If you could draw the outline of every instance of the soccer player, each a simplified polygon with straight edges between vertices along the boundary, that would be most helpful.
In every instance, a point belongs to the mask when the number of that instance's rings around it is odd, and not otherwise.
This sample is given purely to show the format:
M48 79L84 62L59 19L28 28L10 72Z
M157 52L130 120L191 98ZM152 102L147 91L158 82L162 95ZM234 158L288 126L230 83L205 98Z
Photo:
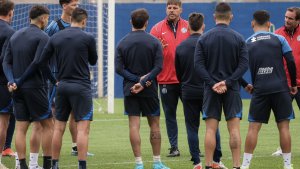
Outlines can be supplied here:
M80 169L86 169L86 161L90 123L93 117L92 96L89 66L89 64L94 65L96 64L98 58L96 50L96 42L94 37L90 34L83 31L86 26L88 15L84 9L80 8L76 8L72 14L71 23L71 27L65 29L53 35L47 44L40 58L36 59L28 71L26 71L23 78L27 78L33 70L34 70L38 67L42 68L49 63L48 62L51 57L56 57L58 73L57 76L58 84L56 96L56 101L55 110L56 108L54 131L52 143L52 169L58 169L58 161L62 143L62 139L71 110L74 112L75 121L77 122L77 135L78 157L78 165Z
M44 161L43 168L47 169L51 169L51 143L53 132L53 124L51 118L52 116L49 109L45 80L41 71L39 70L35 71L31 77L21 82L19 79L23 73L31 63L35 57L39 56L48 40L48 35L42 31L47 26L49 15L49 9L43 6L37 5L31 8L29 14L30 22L30 26L17 31L11 38L6 49L3 65L4 71L10 85L10 89L14 87L18 89L13 92L14 106L15 116L17 121L16 126L16 149L17 151L21 169L27 169L28 167L26 163L26 133L31 122L39 121L41 124L43 132L42 133ZM37 164L34 166L30 164L30 168L36 168Z
M285 17L285 25L275 31L276 34L281 35L286 39L292 49L292 51L296 65L300 65L300 47L299 49L300 43L300 25L299 27L300 21L300 8L298 7L291 7L286 10ZM293 95L292 99L295 99L297 103L299 110L300 108L300 93L298 92L297 94ZM300 69L297 69L297 83L298 91L300 88ZM278 150L271 155L275 156L278 156L282 155L282 151L279 147ZM286 67L285 65L286 74L288 79L288 83L291 88L291 81Z
M268 12L264 10L259 10L254 13L251 25L255 33L247 39L247 45L249 52L249 64L253 86L254 86L252 99L251 100L248 119L250 123L245 143L245 151L243 160L242 169L248 169L252 158L253 152L257 144L258 134L263 123L268 123L271 110L273 110L279 131L280 145L283 151L284 169L293 169L291 162L291 138L289 128L289 123L291 119L294 119L294 114L291 101L290 93L293 95L297 93L296 72L296 67L291 49L284 37L268 32L270 25L270 16ZM289 89L284 68L283 57L286 62L291 81L291 88Z
M8 169L1 163L2 153L2 149L5 143L7 131L9 123L10 116L12 113L12 99L7 87L8 82L3 71L2 64L4 57L4 52L10 38L14 33L15 32L10 25L11 22L13 17L14 11L14 4L12 1L8 0L6 1L0 1L0 51L0 65L1 63L0 70L0 123L0 168L3 169Z
M144 169L141 153L141 141L139 132L140 128L140 116L146 116L147 118L150 129L150 142L152 147L153 157L153 169L170 169L163 164L162 163L160 158L161 142L161 136L159 123L160 115L160 109L158 95L158 87L156 78L162 68L162 46L158 39L148 33L145 32L148 22L149 16L147 10L143 9L137 9L131 12L131 16L132 32L128 33L117 45L115 61L116 68L116 72L124 78L123 87L124 97L125 115L128 115L130 135L130 140L136 163L135 169Z
M175 66L177 78L180 83L182 96L181 97L183 103L185 119L186 128L187 128L188 141L190 152L194 166L194 169L201 169L202 167L199 154L200 153L199 146L199 141L198 134L200 123L200 112L202 111L203 93L203 89L204 81L197 76L194 69L194 53L195 49L198 39L203 32L205 27L203 14L199 13L191 13L189 16L189 31L191 35L179 45L177 46L175 56ZM227 169L224 165L220 160L222 154L220 144L220 136L218 130L216 136L217 144L216 149L214 153L214 159L213 168Z
M71 26L71 17L72 13L77 6L78 8L79 1L77 0L59 0L59 3L62 8L62 13L60 18L57 18L51 22L48 26L45 31L50 37L56 33L62 30ZM76 124L73 114L74 113L71 113L69 123L69 129L71 134L72 142L72 148L71 155L77 156L78 154L76 140L77 135ZM49 85L49 98L52 105L52 112L55 113L55 107L54 98L56 89L55 86L54 86ZM57 67L55 57L51 57L50 64L52 72L56 77L57 71ZM94 154L88 153L88 155L92 155Z
M214 15L216 26L199 38L195 51L194 64L197 75L205 81L203 103L203 118L206 124L205 149L205 153L206 169L212 168L213 158L213 153L216 145L216 141L215 137L219 122L221 118L222 107L223 108L230 136L230 140L229 142L232 154L233 168L240 168L240 148L241 144L240 131L240 120L242 117L242 102L240 96L240 85L238 81L247 70L248 54L245 42L242 36L230 28L229 25L232 20L233 16L230 5L224 2L216 4Z
M180 96L180 86L178 80L176 76L175 65L175 52L177 45L178 45L189 36L188 27L188 22L179 16L182 12L182 4L181 0L168 0L166 7L166 18L158 23L152 28L150 33L156 37L160 40L163 47L163 68L161 72L157 78L159 84L160 92L161 99L166 120L166 125L169 142L171 146L170 151L167 157L173 157L180 156L180 152L178 148L178 129L176 117L176 112L177 108L178 100Z

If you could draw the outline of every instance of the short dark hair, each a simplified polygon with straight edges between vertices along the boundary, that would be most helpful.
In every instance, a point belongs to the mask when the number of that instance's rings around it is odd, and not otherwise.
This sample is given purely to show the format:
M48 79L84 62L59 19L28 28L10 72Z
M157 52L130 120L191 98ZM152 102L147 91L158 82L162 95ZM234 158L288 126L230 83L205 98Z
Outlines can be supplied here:
M264 10L259 10L255 12L254 12L253 16L253 20L259 25L263 25L267 23L270 19L270 15L268 11Z
M62 7L63 5L64 4L68 4L73 0L59 0L59 3Z
M29 12L29 18L31 19L35 19L40 16L46 14L48 14L49 16L50 12L49 9L45 6L39 5L36 5L32 6L32 7Z
M14 9L14 3L12 1L8 0L0 0L0 15L3 16L7 16L10 11Z
M182 5L182 4L181 0L168 0L167 3L167 5L177 5L181 7Z
M286 9L288 10L286 11L295 12L296 14L296 15L295 19L298 20L300 19L300 8L298 7L291 7Z
M224 20L228 20L229 19L231 14L232 14L231 11L232 11L230 5L228 3L224 2L221 2L217 4L215 8L215 17L218 19Z
M149 17L148 11L146 9L142 8L138 9L137 9L131 12L131 20L132 24L135 29L139 29L143 28L147 21L148 21Z
M194 12L190 14L189 17L188 22L189 20L189 25L191 29L191 30L196 31L197 31L202 27L204 20L204 15L202 13L198 13Z
M74 22L78 23L82 21L87 18L88 18L88 16L87 11L82 8L77 7L73 12L71 17L71 21Z

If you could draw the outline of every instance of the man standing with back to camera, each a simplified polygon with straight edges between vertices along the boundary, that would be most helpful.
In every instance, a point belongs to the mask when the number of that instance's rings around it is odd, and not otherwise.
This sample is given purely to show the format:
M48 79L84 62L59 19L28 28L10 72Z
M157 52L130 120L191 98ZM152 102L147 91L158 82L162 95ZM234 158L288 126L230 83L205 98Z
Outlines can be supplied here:
M173 157L180 156L180 152L178 148L178 129L176 117L176 112L177 108L178 100L180 96L180 87L179 82L176 76L175 65L175 51L177 46L184 40L189 36L188 27L188 22L180 17L180 15L182 12L182 4L181 0L168 0L167 2L166 11L167 17L163 20L158 23L152 28L150 33L156 37L160 40L163 47L163 68L161 73L157 76L159 87L160 93L163 109L165 114L167 131L168 136L170 145L171 145L170 152L167 157Z
M52 142L52 169L58 169L59 158L61 149L63 136L65 129L71 110L74 112L75 121L77 122L78 160L78 169L87 169L87 161L86 163L87 154L90 125L90 121L92 121L93 117L92 95L91 86L89 65L95 65L98 58L96 48L96 42L94 36L83 31L86 26L88 15L85 9L77 8L72 13L71 25L72 26L53 35L48 42L39 58L35 59L31 66L26 70L22 76L22 80L28 78L32 72L38 68L45 69L51 57L56 57L58 71L57 78L59 82L57 86L56 101L55 109L56 108L54 131ZM49 69L47 69L47 75L54 78Z
M79 0L59 0L59 3L62 9L62 13L60 18L57 18L51 22L48 26L45 31L50 37L56 33L67 28L71 26L71 17L72 13L79 4ZM76 156L78 155L76 137L77 137L77 133L76 124L73 113L71 113L69 123L69 129L71 134L72 142L72 148L71 155ZM55 112L55 99L56 87L50 85L49 88L49 100L51 104L52 108L52 111ZM50 61L50 64L52 72L56 77L57 71L57 69L56 60L54 56ZM91 156L95 155L93 154L88 152L87 155Z
M196 75L194 67L194 53L198 38L203 34L205 28L204 19L204 15L200 13L191 13L188 20L189 24L189 31L191 35L185 40L177 46L175 56L175 62L176 74L178 79L180 83L181 91L181 97L183 105L189 147L190 153L192 157L191 161L193 161L194 169L201 169L202 167L200 160L199 135L198 135L200 124L200 114L202 111L203 95L203 91L204 81ZM220 136L219 130L217 130L216 135L216 147L214 152L213 161L213 169L227 169L225 165L221 161L222 153L221 149Z
M284 26L281 27L275 31L276 34L281 35L285 38L292 49L292 51L296 65L300 66L300 25L299 27L300 21L300 8L298 7L291 7L286 10L285 17L285 21ZM298 94L292 95L292 99L295 99L297 103L299 110L300 108L300 92L296 93ZM300 68L298 68L297 71L297 77L296 79L298 91L300 90ZM278 148L277 151L272 154L274 156L278 156L282 155L282 151L281 148ZM288 70L285 63L285 68L287 76L288 83L291 88L291 79L290 81Z
M213 159L213 154L216 144L215 135L221 118L222 108L224 112L230 137L229 143L232 154L233 168L238 169L240 168L240 152L241 148L240 127L240 120L242 117L242 101L240 95L240 85L238 81L247 70L248 60L248 54L245 42L242 36L238 33L230 28L229 25L233 18L233 16L230 5L224 2L221 2L215 7L214 18L217 25L199 38L195 51L194 64L197 75L205 81L203 103L203 118L206 124L205 149L205 153L206 169L212 169Z
M53 128L52 115L49 109L45 80L43 74L39 69L33 72L31 76L27 79L21 80L24 72L30 65L34 59L40 56L49 38L47 34L43 30L46 26L48 22L49 14L48 8L39 5L35 5L29 10L30 26L19 30L11 37L7 46L3 63L4 72L10 84L10 88L15 90L13 93L13 100L15 115L17 121L16 126L16 148L18 155L21 169L27 169L28 167L26 163L26 136L28 128L31 122L37 122L41 124L42 134L42 140L44 159L43 169L51 169L51 143L53 132ZM37 158L34 164L30 158L29 168L39 168L37 164ZM30 152L32 152L33 145L30 139ZM32 153L30 153L31 159L32 157ZM55 83L55 82L52 78L52 82Z
M2 155L2 147L4 146L7 135L7 131L13 111L13 108L11 95L8 90L7 85L8 82L3 71L2 63L4 58L4 53L10 38L14 33L15 32L11 26L10 25L11 22L13 17L14 9L14 4L12 1L8 0L4 1L5 0L1 0L0 3L0 65L0 99L0 169L8 169L1 163Z

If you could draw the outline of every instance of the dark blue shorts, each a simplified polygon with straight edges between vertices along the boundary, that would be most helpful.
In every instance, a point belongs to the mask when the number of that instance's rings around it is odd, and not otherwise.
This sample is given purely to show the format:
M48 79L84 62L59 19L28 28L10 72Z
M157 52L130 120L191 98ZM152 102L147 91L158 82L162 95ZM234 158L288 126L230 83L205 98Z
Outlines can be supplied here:
M56 94L55 109L56 109L55 118L60 121L68 121L68 120L71 110L74 114L75 120L76 122L84 120L90 120L90 122L93 118L93 109L92 96L92 92L90 86L74 83L72 83L60 82L57 88Z
M210 118L212 118L220 121L221 119L222 109L223 109L225 116L225 120L229 120L233 118L242 118L242 102L239 91L230 90L229 88L226 93L222 94L218 94L208 87L205 87L204 91L203 106L203 118L204 120Z
M0 85L0 114L6 114L10 113L9 114L13 112L13 105L11 93L9 92L7 86L5 85Z
M134 116L160 116L160 110L158 97L143 97L129 96L125 96L124 101L125 112L124 113L125 115Z
M273 112L277 123L278 122L285 120L290 120L295 118L294 113L292 106L292 99L289 93L290 92L279 92L281 93L276 93L264 95L253 95L251 100L249 113L248 120L249 122L253 122L268 123L271 112L271 109Z
M48 97L50 106L54 108L55 106L55 100L56 90L56 86L55 86L51 83L47 86L49 86L48 91Z
M47 94L47 90L44 88L21 88L14 92L13 93L13 98L14 110L15 116L17 121L39 121L53 117L52 116L52 115L49 104Z

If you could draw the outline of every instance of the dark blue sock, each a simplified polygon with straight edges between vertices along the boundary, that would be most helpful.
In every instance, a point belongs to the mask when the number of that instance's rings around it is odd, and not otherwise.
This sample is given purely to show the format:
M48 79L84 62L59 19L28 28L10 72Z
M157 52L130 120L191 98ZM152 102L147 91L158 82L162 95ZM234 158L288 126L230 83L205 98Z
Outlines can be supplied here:
M52 162L52 169L59 169L58 164L58 159L53 159Z
M86 169L86 161L84 160L78 160L78 165L79 163L78 167L79 165L78 169Z
M28 167L26 163L26 159L19 159L20 164L20 168L23 169L28 169Z
M5 144L3 148L3 150L8 149L6 148L11 148L11 145L14 132L15 128L15 117L12 113L10 116L9 125L7 130L7 134Z

